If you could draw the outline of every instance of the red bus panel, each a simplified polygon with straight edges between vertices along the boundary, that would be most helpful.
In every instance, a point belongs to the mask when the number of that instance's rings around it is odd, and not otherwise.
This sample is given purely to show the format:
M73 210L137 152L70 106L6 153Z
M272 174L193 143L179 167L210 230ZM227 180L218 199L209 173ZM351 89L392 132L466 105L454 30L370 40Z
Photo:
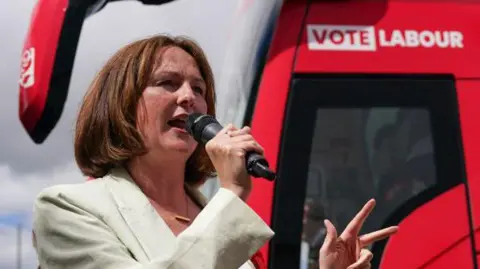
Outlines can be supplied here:
M463 240L457 245L452 246L452 248L446 249L444 253L436 257L431 262L420 268L433 269L456 268L463 268L467 269L474 268L471 262L471 243L467 240Z
M471 254L471 249L469 225L467 215L467 209L465 201L465 185L458 185L458 186L442 194L426 204L418 208L400 223L400 227L399 232L388 241L380 267L382 268L447 268L448 264L453 265L457 268L467 269L473 268ZM451 226L440 223L438 220L447 219L454 220L455 224ZM406 259L405 258L405 253L417 253ZM446 223L452 224L452 221L446 220Z
M329 115L341 115L352 111L328 111L329 108L369 109L385 105L397 109L409 108L402 112L412 116L411 106L428 106L431 113L432 135L436 147L433 153L437 169L436 184L411 197L390 216L383 225L400 224L400 232L390 240L373 246L374 253L381 253L374 260L374 268L444 268L449 265L464 268L477 268L475 252L479 253L480 227L480 169L476 168L476 161L480 159L480 131L474 118L480 113L477 103L480 94L473 90L480 87L480 65L480 36L475 31L480 24L480 2L467 0L398 1L353 0L345 1L286 1L278 20L266 65L261 80L252 120L252 132L266 150L266 157L277 170L279 177L275 183L257 180L249 203L267 223L273 224L276 234L269 247L262 249L271 266L295 266L297 257L292 256L293 262L281 257L300 250L300 223L293 223L289 226L284 223L289 212L294 222L301 217L300 199L304 199L309 191L303 172L293 173L292 165L301 170L310 169L298 161L309 162L300 149L294 149L288 137L310 138L312 113L327 120ZM408 87L412 86L422 92L418 96L410 91L411 97L398 95L399 103L388 98L389 87L395 88L394 84L382 84L384 79L398 79ZM290 103L296 86L304 94L305 108L303 112ZM344 150L352 144L344 137L336 137L330 146L340 148L340 159L348 155ZM352 79L351 75L368 80L363 86L330 83L332 79ZM314 142L299 141L303 150L313 150ZM424 83L430 80L440 86L438 98L433 86ZM329 87L337 87L346 94L340 98ZM377 98L373 107L367 102L362 103L362 98ZM365 117L369 112L354 112L351 117ZM405 260L404 254L416 249L414 257ZM346 203L339 210L356 208ZM321 102L315 113L313 102ZM350 176L346 165L341 173ZM382 130L387 133L397 129L392 127ZM293 126L305 132L287 130ZM281 155L294 154L298 160ZM422 166L416 166L416 171L422 171ZM291 197L284 193L291 189ZM328 86L322 86L326 77ZM326 91L318 95L314 91ZM388 199L388 191L382 199ZM291 149L284 154L285 147ZM445 115L440 114L443 106ZM302 89L299 85L308 85ZM318 173L322 177L320 167Z
M308 255L309 262L314 262L322 241L322 219L329 218L340 232L369 198L376 197L378 204L364 225L363 233L392 225L400 225L401 232L391 240L374 243L372 250L374 254L373 268L390 268L403 260L405 251L418 248L410 256L408 261L413 268L425 266L450 253L452 249L465 240L470 247L464 255L471 258L463 261L473 267L472 244L461 149L455 93L455 86L452 77L355 75L294 75L290 92L282 131L279 135L282 139L277 167L278 177L276 183L272 219L272 226L277 233L270 243L270 257L273 268L293 268L299 265L300 238L309 245ZM251 200L254 209L265 200ZM308 203L309 211L305 211L304 203ZM270 118L282 116L271 114Z
M269 60L266 64L260 86L261 90L258 95L255 115L252 120L252 133L257 139L262 146L269 149L266 153L266 157L273 168L277 166L277 156L279 152L279 148L280 138L278 134L282 131L283 117L277 117L271 118L271 114L279 115L283 115L288 93L291 72L293 68L294 58L297 42L297 38L292 38L292 36L297 36L302 28L302 18L305 13L305 4L307 0L303 1L286 2L283 7L282 15L277 23L277 31L273 37L272 45L269 54ZM250 204L263 219L269 224L272 216L273 193L274 183L263 180L254 180L255 186L249 199ZM262 249L262 253L268 261L268 245Z
M317 1L310 6L303 33L302 43L298 51L295 72L361 73L410 73L455 74L456 78L472 78L480 76L480 49L480 34L478 36L480 4L469 1L378 1L353 0L355 1Z
M472 212L473 222L475 234L476 249L477 253L480 253L480 165L480 127L478 124L478 117L480 114L480 108L479 104L480 98L480 81L474 80L465 80L457 82L460 116L460 121L462 129L465 157L465 163L467 170L467 175Z

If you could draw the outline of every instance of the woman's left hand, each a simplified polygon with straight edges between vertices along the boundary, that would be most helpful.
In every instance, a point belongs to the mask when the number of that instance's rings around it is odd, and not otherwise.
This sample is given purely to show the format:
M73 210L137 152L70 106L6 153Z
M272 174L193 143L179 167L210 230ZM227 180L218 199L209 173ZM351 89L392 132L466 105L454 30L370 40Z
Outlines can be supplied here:
M322 269L358 269L371 268L370 262L373 256L369 250L365 248L374 242L384 239L397 232L398 226L393 226L386 228L360 236L358 235L365 220L375 206L375 200L368 201L358 214L357 214L347 226L342 234L338 238L336 229L330 221L325 220L325 224L327 231L327 235L319 253L319 267Z

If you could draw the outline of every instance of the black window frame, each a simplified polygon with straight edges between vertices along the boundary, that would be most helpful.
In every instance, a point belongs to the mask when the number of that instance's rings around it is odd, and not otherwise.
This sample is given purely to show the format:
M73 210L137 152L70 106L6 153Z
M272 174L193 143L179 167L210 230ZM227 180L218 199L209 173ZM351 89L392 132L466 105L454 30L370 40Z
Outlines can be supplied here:
M455 186L463 184L468 188L465 169L458 111L458 104L454 77L449 75L411 75L365 74L293 74L284 116L277 170L277 178L274 191L271 225L276 234L269 245L269 268L280 269L299 268L303 210L306 192L307 176L317 108L345 108L402 107L427 108L429 112L435 159L437 183L430 188L406 202L392 214L381 227L396 225L416 208ZM387 239L373 245L374 258L372 262L372 268L378 268ZM470 239L473 245L472 227L470 227ZM467 191L466 203L470 210ZM470 225L472 217L469 209Z

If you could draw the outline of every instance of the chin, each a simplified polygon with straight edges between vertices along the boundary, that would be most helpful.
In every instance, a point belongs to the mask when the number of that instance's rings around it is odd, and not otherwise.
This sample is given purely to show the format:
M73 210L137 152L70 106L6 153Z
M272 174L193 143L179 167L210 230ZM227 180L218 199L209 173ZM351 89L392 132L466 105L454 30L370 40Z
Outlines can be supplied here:
M186 141L181 139L174 139L176 140L166 141L168 142L164 144L164 148L167 149L169 150L167 151L173 151L186 154L191 155L195 149L195 145L193 145L190 141Z
M165 135L161 135L158 139L159 146L165 150L172 152L176 152L186 154L188 154L187 158L192 154L198 144L195 141L190 135L176 132L169 132Z

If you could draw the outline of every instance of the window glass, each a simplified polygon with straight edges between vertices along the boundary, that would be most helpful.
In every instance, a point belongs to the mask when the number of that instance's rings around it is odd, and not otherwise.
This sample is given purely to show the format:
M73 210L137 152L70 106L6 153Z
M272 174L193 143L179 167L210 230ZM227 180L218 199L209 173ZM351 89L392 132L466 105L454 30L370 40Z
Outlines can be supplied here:
M374 197L377 201L377 205L365 224L362 233L381 228L387 218L407 200L435 184L436 178L429 114L427 109L407 107L375 107L371 108L322 108L317 110L312 141L305 199L301 257L309 257L301 259L302 264L301 268L318 268L318 252L326 233L322 219L329 218L340 233L368 199Z

